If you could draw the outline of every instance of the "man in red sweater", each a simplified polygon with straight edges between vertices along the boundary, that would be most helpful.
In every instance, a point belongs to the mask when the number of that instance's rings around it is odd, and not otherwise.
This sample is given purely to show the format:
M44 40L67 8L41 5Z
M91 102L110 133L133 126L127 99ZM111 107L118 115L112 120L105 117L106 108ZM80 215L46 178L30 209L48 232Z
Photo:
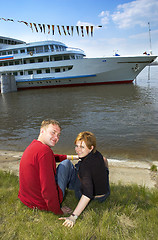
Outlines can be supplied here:
M54 120L44 120L41 125L40 132L39 136L37 140L33 140L31 144L28 146L24 152L20 162L19 175L19 192L18 196L21 201L27 206L31 208L37 208L41 210L51 211L55 214L62 214L69 213L71 209L67 207L61 207L65 190L68 184L71 185L74 181L75 177L75 171L73 165L70 161L65 159L71 158L71 156L54 154L51 148L55 146L59 139L61 129L59 123ZM65 172L60 173L60 180L56 170L56 162L61 162L62 167L60 168ZM61 177L62 176L65 178L61 179ZM59 185L57 184L59 180Z

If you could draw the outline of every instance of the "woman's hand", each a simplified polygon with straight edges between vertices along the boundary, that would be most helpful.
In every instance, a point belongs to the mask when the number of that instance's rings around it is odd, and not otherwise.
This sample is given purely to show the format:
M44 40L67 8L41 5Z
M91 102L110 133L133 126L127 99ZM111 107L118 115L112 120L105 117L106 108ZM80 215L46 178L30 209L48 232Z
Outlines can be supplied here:
M63 224L64 226L72 228L74 225L76 221L77 217L72 215L68 216L70 217L62 217L58 219L61 220L65 220Z

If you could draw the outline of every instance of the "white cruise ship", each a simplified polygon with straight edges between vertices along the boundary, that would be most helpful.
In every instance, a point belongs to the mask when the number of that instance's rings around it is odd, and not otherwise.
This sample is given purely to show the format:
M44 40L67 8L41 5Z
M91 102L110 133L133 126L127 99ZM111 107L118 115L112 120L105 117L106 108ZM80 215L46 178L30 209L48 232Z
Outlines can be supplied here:
M144 68L155 60L157 56L150 55L132 56L115 56L99 58L87 58L82 50L74 48L69 48L63 43L51 40L31 43L26 43L22 41L5 37L0 37L0 80L2 75L11 75L15 76L16 85L18 90L21 89L37 88L54 87L90 85L98 84L121 83L131 83Z

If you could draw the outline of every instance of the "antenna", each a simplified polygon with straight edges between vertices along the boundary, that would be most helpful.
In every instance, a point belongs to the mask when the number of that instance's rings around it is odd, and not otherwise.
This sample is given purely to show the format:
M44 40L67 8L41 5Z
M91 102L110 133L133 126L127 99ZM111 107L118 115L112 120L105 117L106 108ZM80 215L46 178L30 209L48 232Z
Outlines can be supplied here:
M151 36L150 32L151 32L150 26L150 22L148 22L149 30L149 37L150 49L150 53L152 56L152 51L151 40Z

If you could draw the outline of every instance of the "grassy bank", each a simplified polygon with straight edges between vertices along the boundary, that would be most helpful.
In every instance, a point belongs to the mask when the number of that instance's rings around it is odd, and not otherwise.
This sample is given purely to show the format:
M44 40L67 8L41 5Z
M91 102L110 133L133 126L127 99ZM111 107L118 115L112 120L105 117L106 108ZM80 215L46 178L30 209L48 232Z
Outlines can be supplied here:
M139 187L135 185L130 186L116 185L111 185L111 195L105 203L100 204L94 201L90 203L82 215L81 215L72 229L68 229L62 226L62 222L58 220L58 217L51 213L39 211L33 211L22 204L17 198L18 190L18 177L14 175L0 171L0 238L6 240L18 239L25 240L44 240L51 239L58 240L56 239L73 240L96 240L109 239L113 240L118 239L134 239L145 240L156 239L158 235L158 190L155 189L150 191L143 187ZM64 204L74 209L77 203L77 201L74 196L73 192L69 191L68 190Z

